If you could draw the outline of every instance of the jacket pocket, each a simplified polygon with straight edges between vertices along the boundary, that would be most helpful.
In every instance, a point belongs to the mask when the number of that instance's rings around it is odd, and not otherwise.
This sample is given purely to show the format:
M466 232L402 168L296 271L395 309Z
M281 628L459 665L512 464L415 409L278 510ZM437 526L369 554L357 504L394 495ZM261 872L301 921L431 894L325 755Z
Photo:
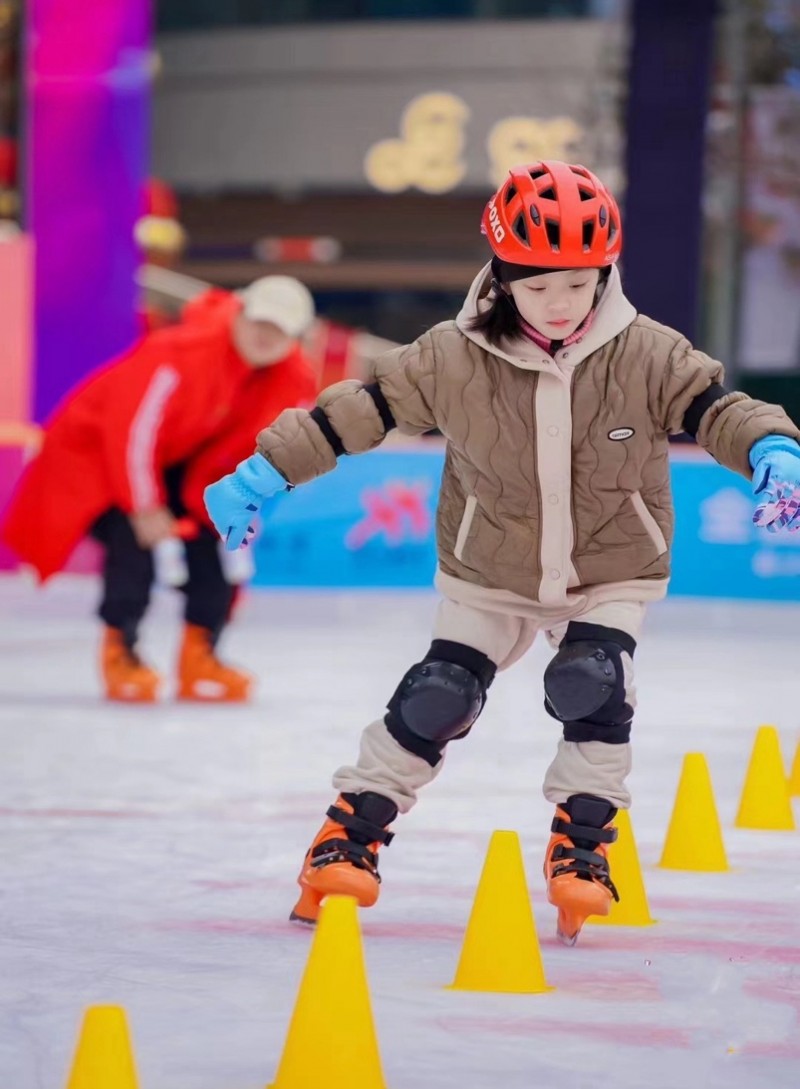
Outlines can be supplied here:
M665 554L668 550L666 539L656 520L648 508L640 492L636 491L630 495L630 501L645 530L656 548L659 556Z
M475 496L467 496L464 510L457 534L454 550L454 556L458 562L462 560L463 553L474 516L477 504L477 500Z

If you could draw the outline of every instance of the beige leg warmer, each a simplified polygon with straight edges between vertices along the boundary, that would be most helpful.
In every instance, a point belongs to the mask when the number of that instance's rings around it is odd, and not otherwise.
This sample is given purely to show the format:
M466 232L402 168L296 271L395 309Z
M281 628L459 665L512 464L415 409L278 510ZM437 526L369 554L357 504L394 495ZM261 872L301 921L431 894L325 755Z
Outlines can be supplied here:
M572 742L561 739L558 744L557 753L545 776L543 791L548 801L559 805L574 793L589 793L605 798L617 808L629 808L631 800L625 781L631 769L631 744L609 744L597 741ZM644 606L636 603L623 602L601 605L574 619L582 622L600 624L625 631L636 640L640 632L644 616ZM626 700L635 710L636 696L633 680L633 663L628 653L622 653L622 660L625 676ZM551 645L557 646L567 628L563 625L547 633Z
M405 750L389 733L383 721L379 719L369 725L362 734L357 764L339 768L333 778L334 788L340 791L357 793L370 790L389 798L396 804L400 813L405 813L416 803L418 790L432 781L443 767L444 756L434 768L423 759ZM470 646L482 652L500 668L505 668L524 654L536 636L536 626L530 621L511 616L479 610L444 599L439 606L433 632L433 639L446 639Z
M334 773L333 786L337 791L359 793L365 791L373 791L392 800L401 814L408 812L416 802L418 790L432 781L438 774L443 764L443 759L433 768L425 760L406 750L389 734L383 719L379 719L367 726L361 736L358 760L355 765L341 767Z
M416 803L418 790L432 781L442 769L444 756L434 768L421 758L405 750L389 733L381 718L369 725L362 734L357 764L340 767L333 777L334 789L345 792L374 791L392 800L402 814ZM610 745L600 742L568 742L560 740L556 756L546 774L544 786L545 798L554 803L564 802L573 793L591 793L606 798L621 809L630 806L630 796L624 784L631 767L630 744ZM530 647L537 633L537 626L534 620L478 609L445 599L440 602L432 638L450 640L470 646L482 652L502 670L519 660ZM637 603L621 602L597 606L574 619L622 629L637 638L643 620L644 606ZM623 654L627 702L635 707L632 660ZM552 646L558 646L566 628L566 622L546 632Z

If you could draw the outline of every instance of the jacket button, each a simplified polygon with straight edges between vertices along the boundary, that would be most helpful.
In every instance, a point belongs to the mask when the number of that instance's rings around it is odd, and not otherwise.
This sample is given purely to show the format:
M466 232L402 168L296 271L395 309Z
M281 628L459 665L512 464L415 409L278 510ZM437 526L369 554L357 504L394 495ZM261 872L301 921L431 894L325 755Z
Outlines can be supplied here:
M549 503L552 505L556 505L559 501L559 497L555 494L551 494L548 498Z
M551 579L556 580L561 577L561 572L557 569L552 569L550 572Z
M559 433L559 427L552 425L548 429L548 435L556 437Z

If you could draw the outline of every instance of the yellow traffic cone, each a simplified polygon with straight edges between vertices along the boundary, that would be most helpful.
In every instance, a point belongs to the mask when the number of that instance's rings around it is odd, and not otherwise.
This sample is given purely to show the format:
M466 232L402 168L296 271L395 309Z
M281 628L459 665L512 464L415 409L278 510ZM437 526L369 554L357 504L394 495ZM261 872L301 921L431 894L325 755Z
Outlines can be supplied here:
M272 1089L386 1089L373 1021L355 898L331 895L323 901L312 945L293 1012L283 1052Z
M669 869L705 872L723 872L729 869L710 776L705 756L700 753L685 754L680 779L659 867Z
M651 917L638 854L628 810L619 810L614 822L618 830L618 839L609 846L609 864L611 877L619 893L619 902L613 901L608 916L589 916L588 922L600 925L636 926L640 927L654 925L656 921Z
M787 786L790 797L796 797L800 796L800 742L798 742L796 749L790 774Z
M467 926L459 962L451 989L473 991L535 994L551 990L545 978L534 918L532 912L519 838L514 831L495 831L492 835Z
M735 823L740 828L768 830L793 830L795 826L787 785L778 732L774 726L762 725L757 732L748 767Z
M68 1083L67 1089L137 1089L138 1083L125 1012L119 1006L94 1006L87 1009L83 1021Z

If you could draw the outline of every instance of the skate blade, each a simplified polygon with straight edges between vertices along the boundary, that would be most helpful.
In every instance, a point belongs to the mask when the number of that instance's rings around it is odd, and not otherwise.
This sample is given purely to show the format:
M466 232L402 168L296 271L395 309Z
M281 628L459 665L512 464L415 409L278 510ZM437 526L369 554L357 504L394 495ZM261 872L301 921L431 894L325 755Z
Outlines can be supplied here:
M156 690L151 692L141 692L129 694L121 693L105 693L104 698L107 702L127 704L150 704L158 702L159 696Z
M559 941L567 947L572 947L576 944L582 928L587 916L582 913L573 912L568 914L562 907L558 913L556 933Z
M323 897L308 888L300 880L300 896L296 902L289 916L290 921L313 927L318 920Z
M208 704L245 703L250 701L250 693L236 693L220 695L205 695L190 691L179 691L174 698L179 702Z
M548 888L548 898L557 908L557 938L567 947L575 946L586 919L593 915L603 916L609 913L611 901L610 894L604 894L601 899L597 894L598 886L586 882L572 881L567 885L560 886L558 900L553 894L555 890Z
M580 932L581 931L577 931L573 934L568 934L562 931L560 927L557 927L556 932L557 940L563 945L567 947L573 947L576 945Z
M291 922L307 928L314 928L317 923L317 918L309 918L299 914L293 909L289 917L289 921Z

